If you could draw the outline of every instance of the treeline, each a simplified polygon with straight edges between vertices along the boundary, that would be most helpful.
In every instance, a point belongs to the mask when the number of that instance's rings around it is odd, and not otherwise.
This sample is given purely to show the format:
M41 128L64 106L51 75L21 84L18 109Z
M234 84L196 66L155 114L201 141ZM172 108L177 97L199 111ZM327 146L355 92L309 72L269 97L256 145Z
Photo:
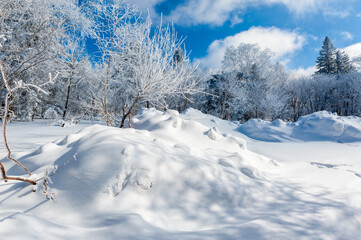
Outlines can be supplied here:
M0 42L1 98L3 114L7 114L9 118L28 121L37 118L60 118L64 120L102 117L109 126L124 126L125 120L143 107L154 107L160 109L174 109L182 111L191 106L224 119L243 121L253 118L294 120L303 115L322 110L336 112L341 115L360 115L360 85L361 75L352 66L346 54L334 48L330 40L326 37L317 62L317 72L312 76L290 80L281 63L274 62L272 53L253 44L245 44L227 49L222 64L222 69L216 71L200 70L191 63L185 50L183 39L178 38L174 28L170 25L153 27L149 19L142 19L141 14L137 9L121 0L108 1L104 0L85 1L79 6L78 1L58 0L2 0L0 4Z
M206 85L206 91L211 94L204 97L198 106L203 112L209 113L224 119L233 120L244 122L251 118L260 118L270 120L277 118L294 121L301 116L324 110L334 112L340 115L352 115L361 116L361 74L352 65L348 56L342 51L335 48L330 39L326 37L316 63L317 71L311 76L300 77L292 79L288 76L280 63L275 63L272 59L272 53L268 50L262 50L256 44L241 44L237 48L231 47L227 49L222 63L222 69L211 76Z

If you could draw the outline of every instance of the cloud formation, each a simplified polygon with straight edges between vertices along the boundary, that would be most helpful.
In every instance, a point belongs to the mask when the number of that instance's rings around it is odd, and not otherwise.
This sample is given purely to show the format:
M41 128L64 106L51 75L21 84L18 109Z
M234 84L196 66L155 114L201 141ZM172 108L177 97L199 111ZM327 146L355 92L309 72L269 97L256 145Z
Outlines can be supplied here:
M283 30L275 27L266 28L262 27L251 27L248 31L244 31L224 39L218 40L213 41L210 45L207 50L208 54L203 58L195 60L196 62L205 66L215 68L220 68L224 53L227 47L233 46L237 47L241 43L257 43L262 49L268 48L275 53L276 59L285 61L282 58L302 48L306 41L306 38L294 31Z
M216 26L222 26L225 22L234 18L234 14L244 11L247 7L254 6L281 4L285 5L290 11L296 14L300 14L306 12L313 11L319 8L319 7L324 0L304 0L300 1L292 0L188 0L183 4L178 6L165 18L168 20L180 25L193 25L206 24Z
M291 79L295 79L306 76L310 76L316 72L316 67L315 65L307 68L303 68L301 67L297 69L293 70L290 71L289 75Z
M361 43L358 43L351 45L341 50L345 51L345 52L350 58L351 59L356 57L360 57L361 55Z
M350 33L346 31L345 31L341 33L342 36L344 41L351 40L353 40L353 35Z

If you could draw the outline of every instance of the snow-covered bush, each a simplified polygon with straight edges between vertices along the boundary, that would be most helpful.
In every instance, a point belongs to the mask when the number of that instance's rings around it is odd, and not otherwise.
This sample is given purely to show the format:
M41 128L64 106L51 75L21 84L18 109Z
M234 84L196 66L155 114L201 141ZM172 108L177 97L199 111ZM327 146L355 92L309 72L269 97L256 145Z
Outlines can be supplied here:
M43 117L46 119L58 119L60 117L59 113L59 109L53 108L55 107L51 107L47 109L44 113Z

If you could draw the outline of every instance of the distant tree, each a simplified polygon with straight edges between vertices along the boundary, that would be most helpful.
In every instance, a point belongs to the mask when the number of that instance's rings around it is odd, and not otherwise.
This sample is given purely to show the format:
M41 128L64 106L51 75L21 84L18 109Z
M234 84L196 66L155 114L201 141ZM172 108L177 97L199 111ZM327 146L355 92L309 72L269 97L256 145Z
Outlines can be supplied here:
M340 50L337 50L336 53L335 61L336 65L336 73L339 74L344 74L349 72L353 70L352 64L351 64L349 56L344 52Z
M22 168L31 176L32 174L25 166L12 157L12 153L8 144L7 137L7 125L10 119L10 100L14 93L15 93L19 90L34 91L44 92L42 93L46 94L48 93L41 88L47 84L46 82L41 84L37 83L25 83L21 80L13 82L13 85L9 82L3 62L0 57L0 71L3 84L5 85L6 93L4 106L2 119L3 125L3 134L4 144L7 151L7 158L12 161L18 165ZM8 176L5 169L4 165L0 162L0 170L2 178L6 182L9 180L14 180L27 182L31 184L36 185L36 181L34 179L26 178L15 176ZM55 80L50 76L49 84ZM0 41L0 49L2 48L2 44Z
M118 64L114 60L115 55L122 50L123 41L129 36L122 35L125 33L124 29L138 22L139 17L139 13L137 9L129 4L127 4L125 0L116 0L112 1L102 0L95 0L93 1L89 1L86 9L87 15L92 22L92 29L93 37L96 41L96 45L100 53L100 58L99 71L97 71L99 77L98 81L104 90L96 92L98 93L94 97L94 101L101 101L94 104L99 107L98 111L102 114L107 125L110 126L115 125L116 119L114 106L110 102L116 92L110 87L118 80L114 64Z
M31 1L9 0L2 0L0 3L0 35L4 36L3 46L0 50L0 54L4 67L5 73L11 86L16 82L20 80L25 83L29 83L33 84L37 82L47 81L49 72L54 72L59 70L58 57L63 48L62 41L70 35L68 31L70 25L76 25L85 23L85 20L80 17L79 9L74 3L74 1L60 0L35 0ZM34 92L23 89L17 89L19 90L11 95L10 107L11 113L18 119L27 120L31 120L35 115L40 116L43 111L41 102L45 96L41 93L34 94ZM82 19L82 23L76 22L80 19Z
M283 112L282 118L285 119L295 121L300 117L307 114L308 108L308 101L310 98L312 90L309 86L310 86L311 78L313 77L307 77L303 76L303 77L287 80L286 89L288 96L288 111Z
M186 97L199 91L197 85L196 70L196 66L191 65L187 56L183 54L182 61L175 61L175 52L179 50L184 40L177 38L176 32L172 26L158 26L153 33L149 19L144 23L139 23L122 29L123 36L127 36L121 44L122 50L118 52L115 58L117 62L116 69L119 74L119 80L127 91L128 99L129 103L126 107L121 122L120 127L124 127L126 118L131 115L137 104L143 101L148 102L156 106L167 108L167 99L176 96Z
M206 83L205 92L206 92L205 99L201 108L205 112L216 116L223 119L229 120L238 119L241 110L240 105L244 100L245 95L241 86L243 74L238 72L219 72L210 74Z
M301 116L313 113L314 112L326 110L327 111L336 111L335 104L343 98L347 97L339 94L341 93L338 89L338 82L342 82L344 80L338 80L338 76L334 74L316 74L312 76L303 77L296 79L289 80L287 83L287 91L289 96L288 109L289 111L283 115L285 119L297 120ZM341 78L344 78L343 74Z
M261 77L261 72L260 68L256 63L251 66L250 74L244 84L247 100L247 106L242 106L245 110L245 119L255 118L259 118L264 117L261 110L263 106L266 99L266 95L269 88L267 84L267 80Z
M326 36L323 42L323 45L320 51L319 56L317 59L316 64L317 62L316 68L318 69L315 73L322 74L334 74L337 72L336 57L336 49L333 45L330 39Z
M196 102L201 95L201 90L199 93L191 94L185 92L184 94L179 95L167 96L167 100L165 98L166 108L173 109L177 110L177 111L181 112L185 110L189 107L193 107L196 108ZM179 46L175 51L174 53L173 62L172 64L180 66L183 65L190 66L189 59L185 50L184 50ZM202 90L200 89L204 89L204 85L205 73L201 71L201 69L197 67L196 68L192 75L198 84L197 89ZM147 103L149 102L148 100Z
M21 167L30 175L32 174L28 169L12 157L12 153L8 145L6 132L7 124L11 119L13 112L31 115L37 110L34 106L38 106L42 95L49 95L48 88L49 83L53 83L56 78L51 77L51 72L55 72L57 67L56 63L61 49L62 49L61 40L67 36L67 27L76 17L77 8L73 1L35 0L30 1L14 0L2 0L0 3L0 61L1 85L3 89L2 119L4 144L7 151L7 158L11 160ZM0 170L5 181L10 180L18 180L36 184L35 179L7 176L4 166L0 162Z
M287 77L283 66L273 60L273 53L268 49L263 50L256 44L240 44L237 48L233 47L227 48L222 63L223 72L227 75L227 89L230 101L227 103L230 107L233 116L238 116L236 120L247 120L251 118L261 118L272 119L278 116L283 109L286 101L282 85L284 84Z

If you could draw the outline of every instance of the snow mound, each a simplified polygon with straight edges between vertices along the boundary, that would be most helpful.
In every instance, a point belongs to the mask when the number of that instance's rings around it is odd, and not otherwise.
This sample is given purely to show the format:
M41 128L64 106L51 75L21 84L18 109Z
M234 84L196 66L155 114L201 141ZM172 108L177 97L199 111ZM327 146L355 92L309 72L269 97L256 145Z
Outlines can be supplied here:
M59 170L52 178L51 190L56 196L56 202L42 205L32 212L40 219L53 222L57 226L64 228L71 226L86 227L95 225L100 228L108 225L108 220L113 215L113 222L128 221L123 218L129 214L139 216L142 221L136 224L149 225L153 228L168 232L211 230L223 226L238 224L248 219L253 219L252 214L245 214L243 209L253 205L253 202L268 191L266 185L267 171L276 167L271 160L247 150L245 140L227 133L222 133L218 128L210 128L194 120L184 119L182 115L175 111L160 112L154 109L141 111L135 118L132 129L121 129L96 125L88 127L76 134L72 134L53 143L42 146L36 151L19 159L40 177L46 169L51 168L50 160L54 160L54 165L60 166ZM35 202L42 202L41 186L38 186L38 194L28 194L20 201ZM124 236L131 233L124 226L121 231L115 232L116 236ZM8 171L12 174L19 173L18 167L14 167ZM23 221L28 216L20 215ZM49 164L44 164L47 159ZM248 193L252 188L252 194ZM29 222L33 218L29 216Z
M160 112L154 109L143 109L139 115L133 117L133 129L122 129L95 125L42 146L35 151L27 151L19 156L19 160L34 173L33 178L43 177L45 170L58 166L58 172L54 175L48 192L56 195L56 201L47 201L42 194L42 185L38 184L36 193L32 193L32 187L25 183L10 182L0 184L0 235L10 239L144 239L158 240L175 239L189 240L200 239L228 239L358 239L360 235L360 176L358 156L361 148L357 147L360 143L340 144L329 142L314 143L298 142L276 144L254 141L246 137L238 131L239 124L225 121L192 109L180 114L175 111ZM249 121L246 125L265 138L264 130L273 133L271 140L292 138L295 131L305 129L305 134L298 133L299 138L308 136L307 130L327 134L318 121L329 124L327 118L339 121L337 116L319 112L319 119L308 116L293 124L277 120L272 123L258 120ZM250 149L261 149L266 155L279 159L282 164L248 150L246 140ZM9 169L9 175L22 175L24 170L16 166ZM47 127L41 133L59 130L70 132L71 128ZM40 135L30 138L36 142ZM267 150L277 154L268 155ZM351 125L356 120L350 117ZM334 125L337 130L340 125ZM311 147L304 148L296 145Z
M276 120L272 122L255 119L250 120L240 126L238 130L244 134L252 138L263 141L272 141L276 142L288 140L315 141L330 141L342 143L361 141L361 119L353 116L346 117L337 115L326 111L322 111L307 115L299 118L297 122L293 123L285 122L281 120Z
M210 128L200 120L199 122L199 118L206 119L204 115L198 111L191 109L187 111L191 111L198 113L198 117L193 116L187 119L187 112L180 114L176 111L172 110L173 111L160 112L154 109L143 109L136 118L136 122L133 122L133 128L141 130L146 130L152 134L157 140L161 139L171 145L183 144L191 146L194 149L208 149L212 151L212 149L218 149L221 145L226 150L231 152L235 151L235 146L245 151L246 147L246 141L238 136L234 136L230 134L224 133L221 130L214 126Z

